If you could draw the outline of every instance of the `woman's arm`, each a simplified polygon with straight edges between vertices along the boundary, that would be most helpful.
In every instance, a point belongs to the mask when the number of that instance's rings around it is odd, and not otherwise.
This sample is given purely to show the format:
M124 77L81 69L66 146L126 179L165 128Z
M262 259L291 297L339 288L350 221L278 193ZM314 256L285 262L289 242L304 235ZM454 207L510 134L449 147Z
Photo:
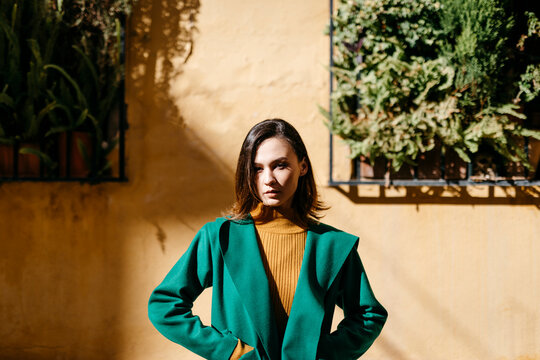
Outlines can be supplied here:
M355 247L345 262L339 283L338 297L336 303L344 310L344 319L339 323L336 331L322 338L319 353L321 359L357 359L371 346L381 331L387 317L387 312L374 296L359 256Z
M193 303L203 290L212 285L212 255L209 238L213 234L204 227L197 234L186 252L169 272L163 281L151 294L149 302L149 317L154 326L168 339L185 347L197 354L207 359L218 360L228 360L237 344L237 338L229 333L223 333L211 326L206 326L201 322L200 318L192 313Z

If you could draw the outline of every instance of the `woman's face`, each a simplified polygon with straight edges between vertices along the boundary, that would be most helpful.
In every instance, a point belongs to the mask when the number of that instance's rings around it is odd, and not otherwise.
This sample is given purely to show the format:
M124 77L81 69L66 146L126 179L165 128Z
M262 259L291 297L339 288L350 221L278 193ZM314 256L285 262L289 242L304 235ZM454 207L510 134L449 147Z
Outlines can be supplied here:
M307 164L303 158L300 162L292 147L285 139L278 137L274 137L266 139L262 142L257 150L254 162L255 172L256 170L255 181L258 196L264 205L279 208L286 210L291 208L292 202L298 183L299 177L307 173Z

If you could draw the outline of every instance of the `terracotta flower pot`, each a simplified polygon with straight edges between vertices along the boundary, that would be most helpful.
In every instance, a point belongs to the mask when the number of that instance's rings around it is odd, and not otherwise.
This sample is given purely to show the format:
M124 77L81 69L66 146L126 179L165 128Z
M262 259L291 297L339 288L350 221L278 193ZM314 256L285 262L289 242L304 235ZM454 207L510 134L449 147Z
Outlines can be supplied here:
M525 169L524 165L520 162L509 162L504 165L504 177L510 180L523 180L526 178L525 175Z
M78 146L78 142L81 141L87 153L89 159L92 159L93 153L93 147L91 135L85 132L72 132L69 137L68 133L61 133L58 140L59 152L59 169L61 177L72 177L79 178L88 176L90 172L90 167L86 162Z
M467 178L467 162L460 158L458 154L452 149L447 149L444 159L445 174L444 178L448 180L463 180Z
M19 177L40 177L40 159L37 155L33 154L26 154L18 153L18 168L17 173ZM19 146L19 150L24 148L28 148L36 150L41 150L39 144L33 143L20 143Z
M441 151L440 146L436 146L435 148L427 152L420 154L418 158L418 162L417 173L418 179L441 179Z
M534 169L529 172L529 179L540 179L540 140L535 139L530 137L529 142L529 160Z
M525 167L521 162L512 162L508 161L503 164L502 168L503 174L499 174L506 179L511 180L524 180L526 172ZM519 146L523 149L525 146L525 140L522 138L516 140Z
M497 155L493 151L483 149L473 155L472 160L472 173L469 178L473 181L494 181L499 180L503 177L500 176L501 172L501 162Z
M359 162L360 162L359 170L359 174L356 174L356 177L362 179L384 179L386 169L385 168L385 163L384 159L380 158L376 159L373 165L370 162L368 158L364 156L360 156Z
M12 177L14 173L14 150L12 145L0 144L0 177Z
M390 169L390 179L399 179L404 180L413 179L414 177L414 168L410 165L406 163L405 163L401 166L399 171L395 172L393 168Z
M529 179L534 180L540 180L540 140L530 137L529 140L529 161L533 168L529 173ZM536 111L531 113L528 120L530 121L530 126L536 130L540 130L540 112Z

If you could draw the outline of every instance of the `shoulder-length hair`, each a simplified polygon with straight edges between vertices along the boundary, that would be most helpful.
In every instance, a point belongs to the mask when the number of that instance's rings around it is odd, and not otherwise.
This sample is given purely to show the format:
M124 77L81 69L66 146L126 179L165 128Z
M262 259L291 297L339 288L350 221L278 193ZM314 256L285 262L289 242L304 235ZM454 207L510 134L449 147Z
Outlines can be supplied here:
M307 166L307 173L299 178L298 185L292 202L292 206L297 221L301 224L307 226L310 222L314 222L321 218L320 212L327 209L319 199L311 164L306 148L299 134L291 124L281 119L269 119L261 122L252 127L243 142L238 160L235 179L235 202L231 210L231 219L246 219L248 214L256 208L260 202L257 193L255 181L256 170L254 164L256 153L262 142L270 138L277 137L285 139L292 147L299 161L305 160Z

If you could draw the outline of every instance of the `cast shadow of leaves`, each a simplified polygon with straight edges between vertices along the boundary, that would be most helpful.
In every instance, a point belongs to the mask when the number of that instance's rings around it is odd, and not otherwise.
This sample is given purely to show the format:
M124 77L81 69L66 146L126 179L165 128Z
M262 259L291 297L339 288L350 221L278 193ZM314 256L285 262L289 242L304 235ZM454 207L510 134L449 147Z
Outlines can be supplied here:
M196 31L196 18L199 11L200 4L198 0L173 1L161 0L156 1L148 0L139 0L129 20L128 40L130 44L129 58L130 68L129 78L130 84L135 90L136 97L144 102L157 108L164 108L168 110L167 116L178 121L182 122L179 110L170 96L170 81L181 74L183 65L192 54L194 44L193 36ZM144 92L150 87L154 89L151 95Z
M181 99L175 92L175 87L194 51L197 17L200 6L199 0L174 1L170 0L138 0L129 21L128 31L127 86L129 113L132 125L130 136L139 140L131 147L133 182L146 195L138 199L141 203L142 216L157 229L157 239L163 252L168 235L159 230L164 219L172 217L191 228L194 218L207 218L230 205L232 198L232 173L207 141L204 134L186 125L179 105Z
M501 191L496 191L494 186L479 186L474 190L480 190L481 195L477 196L471 187L461 186L421 186L397 187L399 195L389 195L389 188L382 186L378 186L378 195L374 196L373 195L367 196L361 194L361 185L350 185L347 190L344 186L340 186L334 187L337 191L345 196L354 203L373 204L441 204L464 205L533 205L540 209L540 187L536 186L497 187Z

